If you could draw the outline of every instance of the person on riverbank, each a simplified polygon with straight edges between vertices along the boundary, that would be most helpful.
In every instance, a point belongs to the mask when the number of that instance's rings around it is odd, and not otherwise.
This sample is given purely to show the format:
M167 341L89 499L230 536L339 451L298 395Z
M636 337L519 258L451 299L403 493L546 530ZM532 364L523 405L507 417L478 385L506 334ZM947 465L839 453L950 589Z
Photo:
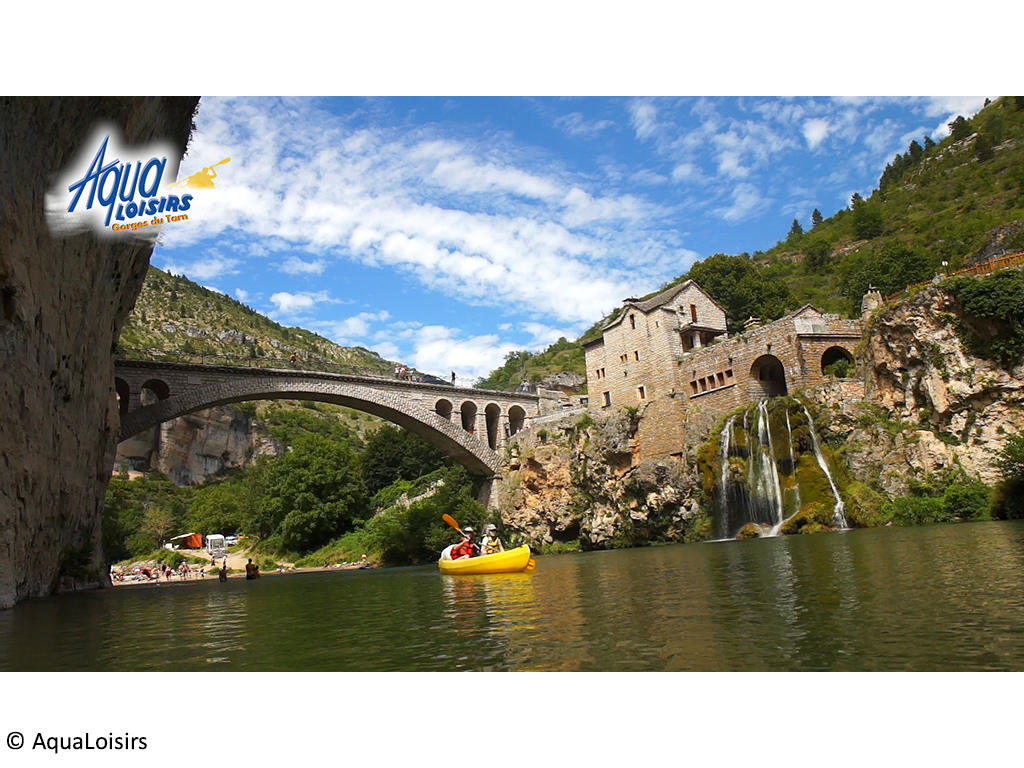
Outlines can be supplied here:
M464 559L476 556L478 553L477 545L472 541L473 529L467 526L460 531L462 537L460 542L451 549L450 554L452 560L457 560Z
M482 555L494 554L504 552L504 548L498 536L497 529L494 524L488 524L485 528L485 535L481 542L480 549Z
M218 574L219 581L223 582L227 581L228 575L227 561L225 559L223 564L219 570L219 576Z

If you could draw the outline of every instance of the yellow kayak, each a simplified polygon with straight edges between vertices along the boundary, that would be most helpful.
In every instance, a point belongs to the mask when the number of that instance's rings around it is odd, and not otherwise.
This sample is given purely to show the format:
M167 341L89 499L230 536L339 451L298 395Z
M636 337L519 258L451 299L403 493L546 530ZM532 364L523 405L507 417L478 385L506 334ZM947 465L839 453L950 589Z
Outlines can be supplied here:
M533 562L530 557L530 550L528 544L517 548L494 554L458 560L451 560L445 559L439 560L439 567L442 574L480 574L513 573L532 569Z

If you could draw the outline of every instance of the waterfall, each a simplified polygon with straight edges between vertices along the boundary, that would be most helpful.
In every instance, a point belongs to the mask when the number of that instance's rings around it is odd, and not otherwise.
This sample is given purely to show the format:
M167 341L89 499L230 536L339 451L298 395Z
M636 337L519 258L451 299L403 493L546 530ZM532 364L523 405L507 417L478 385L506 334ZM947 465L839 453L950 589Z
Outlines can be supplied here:
M802 505L801 500L799 484L796 479L796 462L793 445L793 438L788 407L786 410L786 423L788 438L790 465L790 471L793 478L793 485L795 500L795 511L798 513Z
M716 533L720 539L735 537L745 526L753 525L761 536L779 536L784 524L800 512L807 500L826 504L819 514L813 506L810 520L797 521L794 531L808 524L846 529L845 505L824 457L820 441L807 408L798 401L780 398L771 402L762 400L728 417L722 427L716 447L720 471L713 497L717 513L715 520ZM827 515L828 491L818 483L800 488L800 478L807 480L815 473L812 463L804 463L801 471L801 455L811 452L794 439L790 408L801 408L807 423L816 463L827 481L835 500L830 522L821 517ZM789 471L778 462L788 460L781 443L783 428L786 432ZM784 478L779 466L787 473ZM783 492L783 478L787 488Z
M731 506L730 501L731 472L728 460L730 447L733 435L733 424L736 416L731 416L727 421L722 430L720 444L720 462L721 478L717 493L717 501L720 512L719 519L719 538L725 538L729 535Z
M801 404L803 411L808 422L814 453L818 464L824 473L827 479L836 502L833 511L833 524L840 529L847 529L848 525L845 515L845 505L822 454L812 419L806 407Z

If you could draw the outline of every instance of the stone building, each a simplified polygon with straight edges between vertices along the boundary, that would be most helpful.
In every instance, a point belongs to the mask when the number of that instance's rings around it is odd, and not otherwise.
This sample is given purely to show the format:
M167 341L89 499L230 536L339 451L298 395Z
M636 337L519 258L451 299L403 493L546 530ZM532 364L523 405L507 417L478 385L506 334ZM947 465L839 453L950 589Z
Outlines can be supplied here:
M590 408L603 409L644 406L645 424L641 430L641 451L647 455L678 454L689 430L709 427L708 421L748 403L833 381L824 369L841 360L854 364L853 352L861 337L861 322L823 313L808 304L764 326L755 318L748 320L742 334L728 335L724 309L693 281L687 281L644 301L628 298L616 318L605 326L601 337L584 345ZM863 383L850 379L849 384L863 396Z

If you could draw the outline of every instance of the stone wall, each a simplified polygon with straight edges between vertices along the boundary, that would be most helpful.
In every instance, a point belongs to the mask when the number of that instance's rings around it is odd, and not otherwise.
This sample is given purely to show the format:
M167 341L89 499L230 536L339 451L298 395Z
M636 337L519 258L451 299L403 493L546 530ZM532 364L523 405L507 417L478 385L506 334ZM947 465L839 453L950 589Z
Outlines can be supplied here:
M103 501L120 428L113 385L113 347L143 282L152 246L86 234L60 239L51 236L45 218L44 199L50 185L80 151L98 121L110 121L121 129L128 144L143 144L160 139L185 148L198 98L5 98L0 113L0 349L0 547L0 608L59 589L109 583L100 545L100 524Z

